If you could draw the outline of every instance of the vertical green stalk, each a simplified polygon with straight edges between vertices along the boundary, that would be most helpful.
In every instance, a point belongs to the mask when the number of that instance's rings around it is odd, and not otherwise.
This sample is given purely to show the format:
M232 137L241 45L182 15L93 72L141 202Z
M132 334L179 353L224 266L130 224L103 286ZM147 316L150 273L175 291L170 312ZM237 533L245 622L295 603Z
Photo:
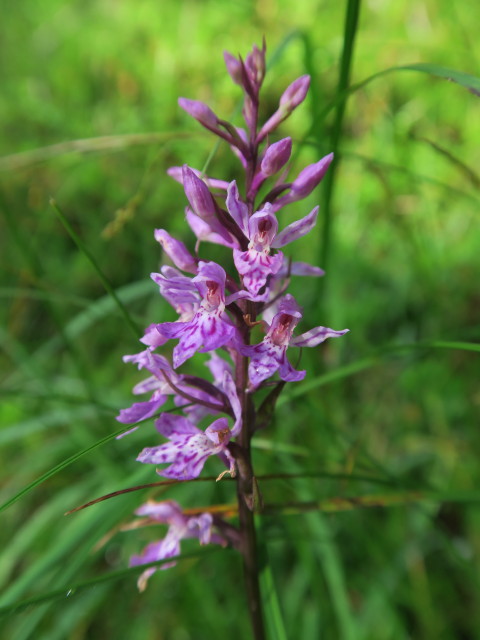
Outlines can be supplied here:
M331 165L324 179L323 202L323 211L324 219L320 251L319 264L328 271L330 261L333 233L333 225L331 204L334 190L336 172L339 164L338 150L343 128L343 121L348 94L346 90L349 85L355 39L357 31L361 0L349 0L346 11L342 57L341 55L339 80L337 90L337 96L343 96L338 100L329 149L335 153L335 160ZM325 284L323 280L319 283L322 288L323 294L323 304L325 304Z

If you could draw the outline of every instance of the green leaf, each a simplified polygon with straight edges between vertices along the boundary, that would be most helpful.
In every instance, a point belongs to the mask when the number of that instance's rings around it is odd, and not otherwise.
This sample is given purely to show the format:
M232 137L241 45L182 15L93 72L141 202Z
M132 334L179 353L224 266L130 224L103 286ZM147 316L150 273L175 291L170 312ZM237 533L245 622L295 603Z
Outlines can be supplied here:
M91 588L103 583L121 579L144 570L150 567L159 567L168 562L179 561L185 559L197 558L205 555L209 555L220 550L225 551L225 549L213 547L189 553L134 567L120 570L113 572L72 585L63 587L46 593L16 602L6 606L0 607L0 617L13 614L19 612L29 606L66 598L71 598L77 593L85 589Z
M262 603L265 619L268 637L272 640L287 640L287 637L284 625L281 607L279 601L268 556L267 548L260 531L258 537L259 565L260 563L259 576Z

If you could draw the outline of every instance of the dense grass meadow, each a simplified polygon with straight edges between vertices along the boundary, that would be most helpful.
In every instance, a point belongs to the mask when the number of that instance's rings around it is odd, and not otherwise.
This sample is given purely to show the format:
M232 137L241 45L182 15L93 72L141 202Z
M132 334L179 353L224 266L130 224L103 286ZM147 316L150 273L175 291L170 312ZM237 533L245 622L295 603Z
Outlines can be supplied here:
M325 279L293 279L291 289L304 309L303 331L316 325L351 329L347 336L301 353L306 380L288 384L279 399L273 424L254 438L254 465L268 512L256 517L263 561L261 576L270 640L473 640L480 635L480 290L480 94L479 3L443 0L343 2L285 0L222 2L218 0L28 1L3 4L0 46L0 246L1 254L0 395L1 492L0 561L0 637L9 640L141 639L146 640L243 640L251 637L239 553L186 541L177 567L154 574L145 593L137 592L138 569L128 569L128 559L159 533L128 528L134 510L149 497L174 499L191 508L236 504L234 482L208 480L126 493L65 517L65 512L104 494L159 480L152 466L136 463L136 454L156 439L151 423L118 441L117 411L132 402L131 389L143 376L120 358L140 350L138 338L147 324L176 319L149 277L163 259L152 230L163 226L193 249L194 239L184 221L185 197L181 187L166 175L167 167L187 163L230 182L240 167L226 145L218 144L177 106L178 95L207 102L216 112L241 123L239 92L225 72L222 51L245 54L266 35L268 71L264 88L264 119L272 113L285 86L304 73L313 76L309 97L279 131L294 140L291 174L333 150L336 158L327 177L305 202L293 204L281 212L283 226L320 204L320 221L314 232L287 248L287 255L325 267ZM204 243L199 253L209 260L222 256L222 248ZM219 468L210 460L203 476L215 476Z

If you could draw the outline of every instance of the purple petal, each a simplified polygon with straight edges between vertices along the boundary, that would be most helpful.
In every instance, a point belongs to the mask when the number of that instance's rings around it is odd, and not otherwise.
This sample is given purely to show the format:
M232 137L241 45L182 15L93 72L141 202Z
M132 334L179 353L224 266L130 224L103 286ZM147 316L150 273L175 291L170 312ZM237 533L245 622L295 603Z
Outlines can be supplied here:
M242 426L242 408L232 376L230 372L225 371L223 381L223 389L229 399L235 418L235 423L231 432L232 437L236 436L240 433Z
M156 324L150 324L145 331L144 336L139 340L143 343L154 348L161 346L167 342L168 338L159 333Z
M290 263L288 259L285 259L281 269L276 275L278 277L286 277L287 275L310 276L314 276L319 277L325 275L325 271L318 267L302 262L292 262Z
M184 271L196 274L197 272L197 268L196 261L187 249L184 243L174 238L166 231L162 229L156 229L154 233L155 237L176 267Z
M247 205L241 201L236 183L236 181L232 181L229 186L227 192L227 197L226 202L227 208L231 216L243 233L248 237L248 222L249 214Z
M202 178L203 176L203 179L209 189L218 189L226 192L229 182L203 175L202 172L192 167L190 167L197 177ZM178 182L183 185L183 167L179 166L173 166L168 169L166 173L171 177Z
M204 513L196 517L189 518L188 523L189 534L188 537L194 537L198 538L201 545L209 544L212 539L212 532L213 518L210 513Z
M233 253L234 261L237 270L243 277L243 283L246 289L254 295L257 295L261 288L266 284L268 277L276 273L281 268L283 260L283 255L280 251L276 255L271 256L253 249L243 252L235 249Z
M302 309L297 303L294 297L290 294L286 294L281 300L279 304L279 313L283 314L287 314L297 319L302 319Z
M198 177L188 165L183 165L183 182L185 193L192 209L198 216L204 220L210 221L216 217L216 210L213 198L203 180Z
M195 235L199 241L205 241L226 246L230 248L237 247L239 243L229 234L225 237L214 231L210 225L192 212L191 210L187 208L186 215L186 220Z
M141 516L148 516L160 523L170 524L172 522L176 523L177 525L185 523L187 519L183 514L180 505L176 502L172 500L157 502L151 500L139 507L135 512L136 515Z
M215 385L220 386L224 381L225 372L226 373L232 374L232 368L230 364L225 360L218 355L214 350L209 359L205 364L209 369L214 379Z
M290 224L278 234L272 244L272 247L279 248L305 235L312 230L316 223L319 209L317 205L309 214L303 218Z
M254 387L258 386L261 382L275 374L280 365L279 360L284 347L277 347L269 342L264 341L257 345L243 347L242 353L250 357L251 361L249 365L249 378L251 383Z
M304 379L306 375L306 370L300 371L295 370L289 361L286 355L286 349L280 361L279 375L281 379L285 381L290 382L300 381Z
M268 251L277 233L278 227L278 220L272 210L270 203L266 203L262 209L254 213L250 218L248 222L248 237L250 241L249 248L253 248L259 251L263 250Z
M290 344L299 347L312 347L316 346L324 341L328 338L332 338L339 337L347 333L349 329L338 331L328 328L319 326L292 339Z
M208 281L212 281L218 284L220 289L222 300L224 300L224 292L226 277L225 269L213 261L208 262L200 261L199 263L198 274L192 279L203 298L207 293L207 289L204 284Z
M333 153L330 153L316 163L308 166L303 169L291 185L290 192L276 200L272 205L273 209L277 211L287 204L293 202L306 198L321 181L326 173L333 159Z
M116 418L116 420L124 424L129 424L141 421L151 417L157 413L159 409L165 402L167 398L164 394L155 400L148 401L144 402L134 403L131 407L121 410L119 414Z
M168 438L172 437L174 435L179 434L186 435L184 434L195 435L202 432L194 426L187 418L176 414L167 413L163 413L155 423L156 428L160 434Z

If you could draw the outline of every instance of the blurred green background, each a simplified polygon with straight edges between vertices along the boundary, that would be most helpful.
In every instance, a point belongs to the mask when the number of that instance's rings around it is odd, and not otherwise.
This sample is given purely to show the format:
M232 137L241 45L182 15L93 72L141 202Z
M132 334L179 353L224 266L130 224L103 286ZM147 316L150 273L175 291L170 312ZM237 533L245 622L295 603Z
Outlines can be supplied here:
M343 32L347 3L280 0L257 2L114 0L4 2L2 7L0 93L1 328L1 494L3 503L59 464L62 468L2 512L0 559L1 607L44 595L46 601L8 612L0 621L1 637L23 640L103 638L156 640L241 639L251 637L239 559L232 550L182 561L176 568L156 573L144 595L137 592L134 573L103 582L94 580L126 567L129 556L160 533L120 530L140 502L160 491L127 494L65 518L64 511L105 493L159 478L134 460L140 448L157 442L151 423L123 441L109 440L67 465L60 464L118 430L115 413L132 402L131 388L141 377L120 356L140 350L136 339L83 252L78 250L48 201L53 197L140 327L174 317L148 277L162 258L152 230L163 226L193 247L194 241L183 220L184 194L164 172L173 164L203 167L213 150L208 173L231 181L240 168L226 146L219 145L177 107L178 95L208 102L215 112L240 124L238 91L224 71L222 50L244 54L266 34L269 68L264 89L263 117L271 115L284 88L301 73L312 73L312 90L305 104L280 128L279 135L292 135L297 148L290 175L336 147L336 174L329 205L325 184L304 202L289 206L281 215L282 225L299 218L320 202L333 218L328 235L321 220L316 231L288 248L289 255L318 264L328 248L328 273L324 283L294 279L292 290L306 310L301 332L318 324L352 330L346 337L302 354L307 380L287 388L274 424L258 437L255 453L256 473L323 473L322 477L261 482L265 502L324 501L322 510L260 518L260 536L265 540L288 638L370 640L477 638L479 633L480 457L478 354L472 352L479 340L479 98L459 85L415 71L391 72L350 94L340 137L335 140L340 60L356 29ZM477 2L371 0L362 4L351 71L353 85L389 67L424 62L478 75L480 6ZM235 502L234 484L209 482L178 487L164 494L189 507ZM436 341L466 341L467 349L432 347ZM203 244L201 256L222 259L222 249ZM370 494L383 506L364 510L361 498ZM92 579L95 585L69 593L71 586ZM346 510L337 498L361 497ZM205 473L217 475L218 462L210 460Z

